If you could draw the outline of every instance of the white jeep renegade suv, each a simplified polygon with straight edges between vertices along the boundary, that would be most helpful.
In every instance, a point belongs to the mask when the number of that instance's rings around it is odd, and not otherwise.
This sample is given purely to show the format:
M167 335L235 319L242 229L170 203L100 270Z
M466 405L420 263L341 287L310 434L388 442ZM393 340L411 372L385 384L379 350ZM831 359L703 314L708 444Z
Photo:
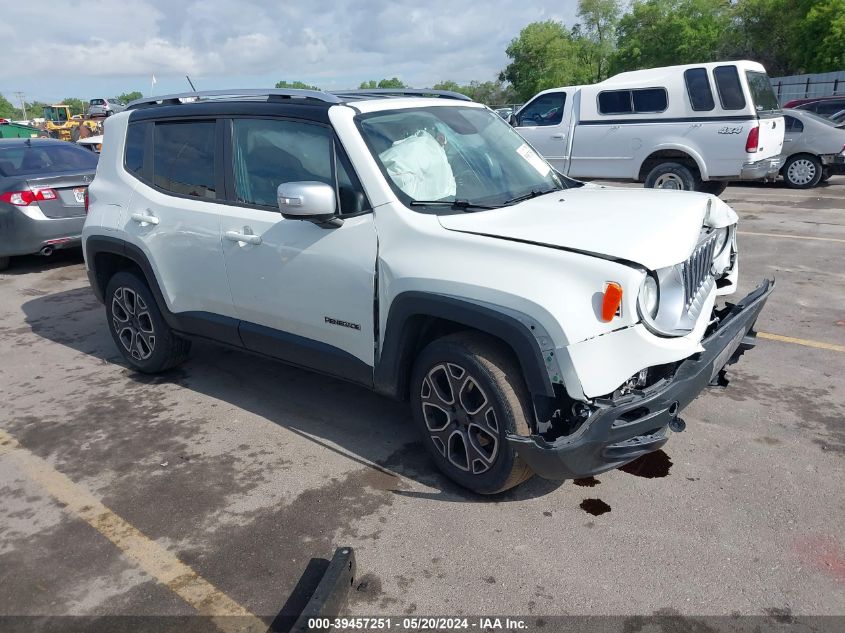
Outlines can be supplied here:
M83 239L90 284L105 305L110 332L128 364L143 372L161 372L185 360L193 337L216 341L364 385L389 397L410 400L415 422L435 462L449 477L477 492L495 494L536 474L553 479L582 477L613 469L664 445L669 429L684 429L678 414L708 384L725 384L723 368L754 344L753 325L774 285L767 280L738 304L715 309L716 297L734 291L737 278L736 214L718 198L706 194L590 187L558 175L500 116L460 95L431 91L360 91L341 93L290 90L193 93L136 101L106 122L106 138L90 197Z

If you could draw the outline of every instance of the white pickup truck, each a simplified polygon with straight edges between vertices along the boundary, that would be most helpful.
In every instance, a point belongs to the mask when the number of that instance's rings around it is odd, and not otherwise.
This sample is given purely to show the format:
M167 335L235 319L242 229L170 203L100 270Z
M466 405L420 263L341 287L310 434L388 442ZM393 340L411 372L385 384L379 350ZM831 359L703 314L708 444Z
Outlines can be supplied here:
M780 156L784 139L784 119L763 65L748 60L665 67L619 74L595 85L554 88L540 93L514 114L510 122L560 173L576 178L607 178L644 182L646 187L691 190L720 194L731 180L775 179L784 160Z

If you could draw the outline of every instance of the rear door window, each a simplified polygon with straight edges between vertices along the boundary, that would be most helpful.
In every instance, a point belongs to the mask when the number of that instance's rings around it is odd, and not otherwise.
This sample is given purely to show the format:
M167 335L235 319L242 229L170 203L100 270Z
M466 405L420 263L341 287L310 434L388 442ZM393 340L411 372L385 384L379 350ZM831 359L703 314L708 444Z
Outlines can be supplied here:
M695 68L686 70L684 75L687 91L692 109L695 111L710 111L714 109L715 104L709 77L705 68Z
M714 71L714 76L723 110L740 110L745 108L746 102L739 76L736 66L730 65L716 67Z
M213 199L217 197L215 182L214 146L216 125L216 121L189 121L187 122L156 122L154 131L153 180L155 186L167 192L204 199Z

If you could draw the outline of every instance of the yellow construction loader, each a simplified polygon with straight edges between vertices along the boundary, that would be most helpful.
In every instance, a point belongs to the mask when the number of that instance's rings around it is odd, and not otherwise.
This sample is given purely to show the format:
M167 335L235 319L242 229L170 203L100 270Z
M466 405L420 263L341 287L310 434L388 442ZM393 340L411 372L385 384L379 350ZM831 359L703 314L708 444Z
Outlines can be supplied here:
M62 104L51 105L43 107L43 116L45 120L45 129L51 137L69 141L76 141L79 137L79 126L87 126L93 135L100 134L100 124L95 120L80 118L72 118L70 106Z

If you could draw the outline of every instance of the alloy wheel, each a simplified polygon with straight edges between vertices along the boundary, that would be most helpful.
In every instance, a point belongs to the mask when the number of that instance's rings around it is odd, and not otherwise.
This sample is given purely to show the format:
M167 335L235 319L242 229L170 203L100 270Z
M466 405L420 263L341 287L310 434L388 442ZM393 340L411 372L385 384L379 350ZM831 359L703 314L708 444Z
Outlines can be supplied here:
M464 368L454 363L441 363L429 370L422 383L420 395L423 416L430 439L440 454L458 469L476 475L486 472L493 466L499 451L499 423L492 403L475 378Z
M813 162L807 159L797 159L790 164L787 171L788 178L793 184L800 185L805 185L813 181L817 174L817 167Z
M156 337L151 315L143 298L132 288L122 286L115 291L112 298L112 317L114 329L121 344L132 358L143 361L149 359L155 348Z

